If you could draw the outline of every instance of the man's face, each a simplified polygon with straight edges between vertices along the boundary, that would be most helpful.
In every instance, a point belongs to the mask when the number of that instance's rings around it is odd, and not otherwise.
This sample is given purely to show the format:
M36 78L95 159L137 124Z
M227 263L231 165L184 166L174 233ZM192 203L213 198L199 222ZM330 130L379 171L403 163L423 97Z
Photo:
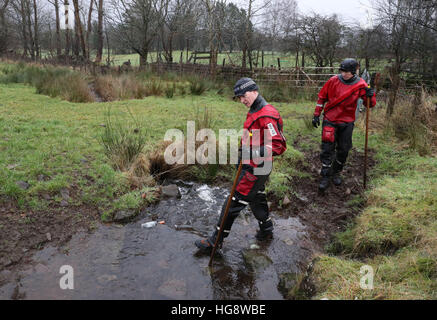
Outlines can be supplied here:
M340 72L344 80L348 80L352 78L353 76L354 75L350 72L343 71L341 70Z
M246 107L250 108L250 107L253 103L257 97L258 96L258 92L256 91L249 91L244 94L244 95L239 97L240 102L244 104Z

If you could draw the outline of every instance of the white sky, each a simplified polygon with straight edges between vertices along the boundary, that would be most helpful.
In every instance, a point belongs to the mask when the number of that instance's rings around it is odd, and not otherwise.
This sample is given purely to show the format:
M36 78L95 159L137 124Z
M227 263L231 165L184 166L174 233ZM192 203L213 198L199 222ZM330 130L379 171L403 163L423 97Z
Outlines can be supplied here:
M367 10L371 16L373 15L370 0L296 0L298 4L298 10L302 13L309 13L313 11L316 13L324 15L338 14L345 22L355 22L360 23L363 27L367 25L367 21L369 20Z
M358 23L363 27L367 27L371 18L368 17L373 15L371 5L371 0L296 0L298 4L298 9L300 13L307 14L313 11L318 14L327 15L336 14L344 21L348 23ZM70 3L69 18L69 23L71 29L74 24L73 6ZM245 8L247 5L247 1L243 0L229 0L229 2L233 2ZM64 7L62 4L61 8L61 28L65 28L64 19ZM256 3L260 4L265 0L257 0Z

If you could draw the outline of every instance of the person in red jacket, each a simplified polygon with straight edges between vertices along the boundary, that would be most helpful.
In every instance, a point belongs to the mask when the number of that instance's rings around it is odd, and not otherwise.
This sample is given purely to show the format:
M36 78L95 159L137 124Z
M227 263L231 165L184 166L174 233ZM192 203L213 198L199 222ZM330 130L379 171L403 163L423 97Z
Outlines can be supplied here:
M320 114L324 112L322 128L322 139L320 159L322 163L321 174L322 177L319 186L319 190L323 192L329 187L331 177L334 184L337 186L341 185L342 181L340 174L345 164L349 152L352 146L352 136L358 100L362 99L365 106L369 98L370 100L370 107L374 107L376 103L375 92L356 74L358 67L358 62L354 59L346 59L340 63L340 74L332 77L327 81L318 94L318 99L312 123L316 129L320 124Z
M239 162L243 161L242 170L237 182L236 190L231 202L229 210L218 244L222 244L224 238L228 236L233 223L240 211L249 205L258 222L260 228L255 236L260 241L272 238L273 234L273 224L269 216L269 212L265 190L265 184L271 172L273 156L281 155L286 149L286 140L283 134L283 122L279 113L272 105L268 104L260 94L257 84L251 78L242 78L235 83L234 90L235 96L249 109L244 126L244 131L239 152ZM223 205L220 217L214 231L208 239L195 240L195 244L201 251L210 252L216 242L228 199L227 198Z

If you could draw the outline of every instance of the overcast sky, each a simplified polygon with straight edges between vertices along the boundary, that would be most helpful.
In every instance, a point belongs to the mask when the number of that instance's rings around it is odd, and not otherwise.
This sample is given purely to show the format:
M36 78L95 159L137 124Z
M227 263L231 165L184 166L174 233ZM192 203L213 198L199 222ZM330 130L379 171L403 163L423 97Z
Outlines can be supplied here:
M340 16L343 21L351 23L353 22L360 23L362 27L366 27L371 16L373 15L371 7L371 0L296 0L298 4L298 8L299 12L305 14L313 12L324 15L337 14ZM229 0L229 2L234 2L244 8L247 8L247 1L243 0ZM70 5L69 16L69 22L70 28L73 24L74 18L72 5ZM64 27L64 15L63 13L64 9L62 5L61 27ZM260 4L264 2L264 0L257 0L256 3Z
M370 0L296 0L298 3L298 8L301 13L309 13L312 11L324 15L337 14L342 17L343 20L347 22L357 21L364 26L368 21L366 9L370 14L371 17L373 14L371 8Z

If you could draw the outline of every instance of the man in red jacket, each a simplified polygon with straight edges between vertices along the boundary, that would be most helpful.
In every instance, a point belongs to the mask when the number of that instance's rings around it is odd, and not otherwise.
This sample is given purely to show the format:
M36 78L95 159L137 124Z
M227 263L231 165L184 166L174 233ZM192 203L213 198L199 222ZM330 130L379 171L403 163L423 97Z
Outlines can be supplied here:
M239 155L239 162L243 161L242 170L237 183L236 190L231 202L229 210L218 244L222 242L229 234L231 227L239 212L249 205L258 222L260 228L256 235L257 240L264 240L272 238L273 224L269 216L269 211L265 191L265 184L271 171L273 157L282 154L286 149L286 140L283 134L283 123L279 112L271 105L266 102L262 96L258 93L259 89L256 83L251 78L242 78L235 83L234 90L235 95L249 110L244 126L244 130ZM210 252L216 241L228 199L226 199L215 230L209 238L195 241L195 245L204 252Z
M324 111L322 130L322 140L320 157L322 164L321 174L322 178L319 185L319 191L325 191L329 186L331 178L334 184L337 186L341 185L342 181L340 174L343 168L352 145L352 136L358 99L362 99L365 106L369 98L372 108L376 103L375 92L356 73L358 66L358 62L354 59L346 59L341 62L339 75L331 77L325 84L320 91L312 122L313 126L317 128L320 124L320 114Z

